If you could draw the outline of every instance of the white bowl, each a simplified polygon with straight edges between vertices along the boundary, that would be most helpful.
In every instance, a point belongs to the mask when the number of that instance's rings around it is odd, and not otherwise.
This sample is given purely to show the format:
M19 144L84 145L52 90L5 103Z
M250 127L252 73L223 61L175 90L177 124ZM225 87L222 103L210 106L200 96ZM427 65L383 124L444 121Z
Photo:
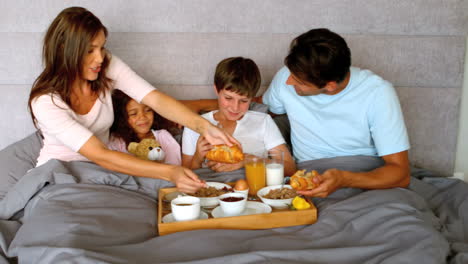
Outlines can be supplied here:
M272 186L268 186L261 189L257 192L257 196L262 200L262 202L276 209L282 209L286 208L290 206L294 197L293 198L285 199L270 199L263 197L270 192L270 190L276 189L280 189L282 185L274 185ZM289 185L284 185L283 188L287 188L291 189L293 188Z
M247 198L244 194L240 193L234 193L236 192L232 193L227 193L220 196L218 198L219 203L222 211L225 216L235 216L239 215L244 211L246 206ZM223 199L228 198L230 197L237 198L242 200L236 201L223 201Z
M199 197L200 199L200 204L202 207L206 207L211 208L217 206L219 203L217 198L220 196L216 197ZM232 188L230 185L218 182L207 182L205 183L209 186L215 187L217 189L222 189L225 187L229 189L233 189Z

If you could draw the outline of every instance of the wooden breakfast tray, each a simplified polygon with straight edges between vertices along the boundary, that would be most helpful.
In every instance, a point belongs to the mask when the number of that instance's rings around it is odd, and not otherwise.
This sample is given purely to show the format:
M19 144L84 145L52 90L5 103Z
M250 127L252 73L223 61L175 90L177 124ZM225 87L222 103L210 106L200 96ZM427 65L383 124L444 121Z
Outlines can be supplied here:
M179 222L163 223L161 218L170 212L170 203L164 202L162 198L167 194L178 190L175 188L165 188L159 190L158 205L158 223L159 235L165 235L177 232L202 229L244 229L248 230L257 229L265 229L283 227L289 226L306 225L315 223L317 219L317 210L313 203L309 201L311 205L310 209L300 210L293 210L285 209L281 210L273 209L271 213L238 216L230 217L214 218L209 214L209 219L200 219L189 221Z

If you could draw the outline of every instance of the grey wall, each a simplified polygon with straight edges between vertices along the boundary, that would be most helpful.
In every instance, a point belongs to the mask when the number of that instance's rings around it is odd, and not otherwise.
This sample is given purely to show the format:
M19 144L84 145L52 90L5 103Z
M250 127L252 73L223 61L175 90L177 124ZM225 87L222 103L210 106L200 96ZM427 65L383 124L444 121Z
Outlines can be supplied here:
M456 151L460 98L462 89L465 46L468 24L467 13L467 1L455 0L320 0L316 1L296 0L287 1L279 0L158 0L154 1L136 0L130 2L121 0L81 1L27 1L3 0L0 4L0 129L2 135L0 142L0 149L32 132L33 128L26 106L28 94L32 83L41 70L40 53L43 34L50 22L63 8L74 5L84 6L97 15L111 32L107 47L125 61L138 73L157 87L171 95L181 99L214 97L211 86L214 67L224 57L241 55L254 59L261 69L264 86L268 85L273 75L281 66L290 41L299 34L312 28L327 27L343 35L351 47L354 65L372 70L395 85L400 98L411 140L410 158L413 164L449 175L453 172Z

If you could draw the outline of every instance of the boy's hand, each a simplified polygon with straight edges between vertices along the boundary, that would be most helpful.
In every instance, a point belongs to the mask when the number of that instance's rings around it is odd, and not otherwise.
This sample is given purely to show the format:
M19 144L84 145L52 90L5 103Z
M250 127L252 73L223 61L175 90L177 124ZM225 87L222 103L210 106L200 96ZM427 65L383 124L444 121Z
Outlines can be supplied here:
M228 163L222 163L213 161L209 161L207 164L210 169L217 172L225 172L237 170L243 167L244 165L244 161L240 161L240 162L234 164Z
M199 161L201 161L203 162L206 155L208 151L212 149L214 147L202 136L200 136L197 141L196 150L194 157L195 158Z

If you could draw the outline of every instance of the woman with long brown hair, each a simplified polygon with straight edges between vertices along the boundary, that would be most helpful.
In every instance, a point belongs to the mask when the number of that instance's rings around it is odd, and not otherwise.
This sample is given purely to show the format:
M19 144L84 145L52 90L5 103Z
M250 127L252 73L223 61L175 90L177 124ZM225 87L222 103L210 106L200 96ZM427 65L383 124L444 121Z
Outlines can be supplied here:
M70 7L62 11L54 20L48 29L44 38L43 55L44 69L33 85L28 102L34 124L41 132L44 138L44 144L39 155L37 167L52 159L57 159L65 161L80 160L90 160L107 169L136 176L162 179L174 182L181 192L194 192L204 184L193 172L180 166L162 164L142 160L125 153L109 150L106 146L109 139L109 129L114 119L111 94L112 89L120 89L136 101L147 105L163 117L191 128L203 135L212 144L226 144L231 145L237 141L194 113L176 100L158 91L135 73L117 57L106 51L105 45L108 32L100 20L89 11L80 7Z

